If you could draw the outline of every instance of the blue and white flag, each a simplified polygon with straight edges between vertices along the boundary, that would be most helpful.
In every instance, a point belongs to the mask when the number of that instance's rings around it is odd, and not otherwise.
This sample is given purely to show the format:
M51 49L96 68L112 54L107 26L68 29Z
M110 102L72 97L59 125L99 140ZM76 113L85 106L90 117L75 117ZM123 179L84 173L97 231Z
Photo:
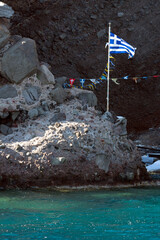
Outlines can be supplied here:
M85 79L80 79L80 81L82 88L84 87Z
M132 58L134 56L136 48L133 47L121 38L120 38L116 35L112 33L110 33L110 52L111 54L115 54L128 53L128 58ZM108 44L107 42L106 47Z

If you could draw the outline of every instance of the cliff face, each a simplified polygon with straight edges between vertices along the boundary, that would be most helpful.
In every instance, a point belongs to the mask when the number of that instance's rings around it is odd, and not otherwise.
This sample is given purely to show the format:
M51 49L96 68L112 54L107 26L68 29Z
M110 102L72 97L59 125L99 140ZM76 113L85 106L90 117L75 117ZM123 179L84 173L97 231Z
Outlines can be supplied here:
M35 41L29 38L10 34L9 27L9 14L5 17L3 9L9 9L5 12L13 14L13 10L1 2L0 12L4 15L0 16L1 39L0 54L0 73L3 77L3 81L0 81L0 180L0 184L2 188L9 187L28 187L33 185L40 186L56 186L68 184L72 186L96 184L101 185L110 185L121 183L139 183L143 180L148 179L148 175L139 153L132 141L128 139L126 128L127 121L124 117L116 115L110 112L103 113L97 109L97 98L93 92L84 89L72 88L68 89L62 88L62 83L66 82L66 77L55 78L53 74L49 71L50 66L46 63L39 61ZM42 13L49 14L49 6L45 0ZM28 6L32 9L37 8L41 5L34 5L34 2L28 1ZM96 34L99 39L104 36L105 28ZM66 33L62 33L59 37L61 40L67 38ZM123 16L124 12L119 12L118 17ZM102 91L97 89L95 92L99 95ZM90 19L97 19L95 13ZM103 108L103 102L98 106ZM52 2L51 7L57 4ZM64 68L63 74L67 74ZM37 24L35 30L39 29ZM13 25L12 31L15 30ZM103 99L104 95L99 100Z
M111 74L112 77L123 77L127 75L135 77L138 76L150 76L159 74L160 52L159 44L160 2L152 0L127 1L121 0L107 1L103 0L99 1L91 0L86 1L76 0L59 1L51 0L31 0L25 1L19 0L15 1L9 0L4 1L15 10L15 14L12 20L12 25L11 30L12 34L16 34L31 38L36 41L40 60L44 61L50 64L56 77L64 75L67 77L88 78L98 78L102 73L106 65L107 59L107 53L104 47L107 40L108 22L111 21L112 25L112 31L137 48L135 57L129 61L126 55L115 55L116 61L116 65L114 70ZM149 78L143 79L136 84L133 79L127 80L120 80L120 85L111 83L110 105L112 110L118 115L124 115L128 120L128 129L137 131L160 125L159 94L160 78ZM97 88L96 94L98 98L100 108L105 110L106 106L106 82Z

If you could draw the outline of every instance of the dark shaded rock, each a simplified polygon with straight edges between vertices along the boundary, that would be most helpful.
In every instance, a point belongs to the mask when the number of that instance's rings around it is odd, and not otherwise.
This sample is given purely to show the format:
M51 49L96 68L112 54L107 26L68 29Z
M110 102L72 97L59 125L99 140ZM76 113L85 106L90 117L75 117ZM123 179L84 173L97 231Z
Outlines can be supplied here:
M51 94L49 94L51 99L57 103L58 104L62 104L65 100L67 96L67 95L63 88L59 85L60 86L58 86L49 93Z
M32 75L37 72L37 68L39 67L39 62L36 47L35 41L31 39L27 38L23 38L5 52L2 58L2 75L12 82L16 83L20 83L23 79Z
M92 92L88 91L89 92L83 92L79 93L77 97L84 102L83 103L83 104L87 104L89 107L93 107L97 106L97 99L96 95Z
M7 84L7 85L2 86L0 89L0 98L6 99L9 98L13 98L17 96L18 96L17 91L13 86Z
M66 120L66 116L65 113L55 113L54 115L50 120L51 124L53 122L63 121Z
M8 135L13 133L12 129L7 126L3 124L1 124L0 127L0 132L4 135Z
M4 25L7 29L9 29L11 24L10 25L10 20L6 18L0 18L0 25Z

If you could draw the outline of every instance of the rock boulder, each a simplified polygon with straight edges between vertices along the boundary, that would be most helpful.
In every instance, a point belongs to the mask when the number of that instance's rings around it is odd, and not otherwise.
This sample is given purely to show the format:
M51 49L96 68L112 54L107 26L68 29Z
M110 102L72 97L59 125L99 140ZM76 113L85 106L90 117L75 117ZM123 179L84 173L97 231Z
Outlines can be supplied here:
M13 16L14 12L12 8L6 4L4 2L0 1L0 18L11 18Z
M50 92L50 98L56 102L58 104L62 104L66 98L67 96L65 91L59 84L57 87Z
M78 93L80 94L77 96L80 100L82 100L83 103L88 105L89 107L93 107L97 106L97 98L95 94L93 92L89 91L85 91L85 92Z
M6 84L8 85L5 85L1 87L0 88L0 98L6 99L9 98L13 98L17 96L18 96L17 91L12 85Z
M23 91L23 95L27 104L30 105L31 105L38 101L40 96L41 92L40 88L38 86L26 85L24 90Z
M55 84L55 80L54 76L47 67L46 65L41 65L39 69L38 70L37 76L39 80L40 80L42 84Z
M39 62L36 47L35 41L31 39L27 38L23 38L5 52L2 58L2 66L1 72L2 70L2 75L12 82L19 84L23 79L32 75L37 72L37 68L39 67Z

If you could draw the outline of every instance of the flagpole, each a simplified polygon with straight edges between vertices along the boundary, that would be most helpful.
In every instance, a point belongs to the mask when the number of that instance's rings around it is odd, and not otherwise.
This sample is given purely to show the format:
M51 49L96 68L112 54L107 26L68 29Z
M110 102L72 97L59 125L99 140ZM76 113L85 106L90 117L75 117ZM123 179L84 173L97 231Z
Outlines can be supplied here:
M109 21L109 25L108 38L108 67L107 82L107 99L106 97L107 101L107 112L109 112L109 79L110 65L110 36L111 28L111 24Z

